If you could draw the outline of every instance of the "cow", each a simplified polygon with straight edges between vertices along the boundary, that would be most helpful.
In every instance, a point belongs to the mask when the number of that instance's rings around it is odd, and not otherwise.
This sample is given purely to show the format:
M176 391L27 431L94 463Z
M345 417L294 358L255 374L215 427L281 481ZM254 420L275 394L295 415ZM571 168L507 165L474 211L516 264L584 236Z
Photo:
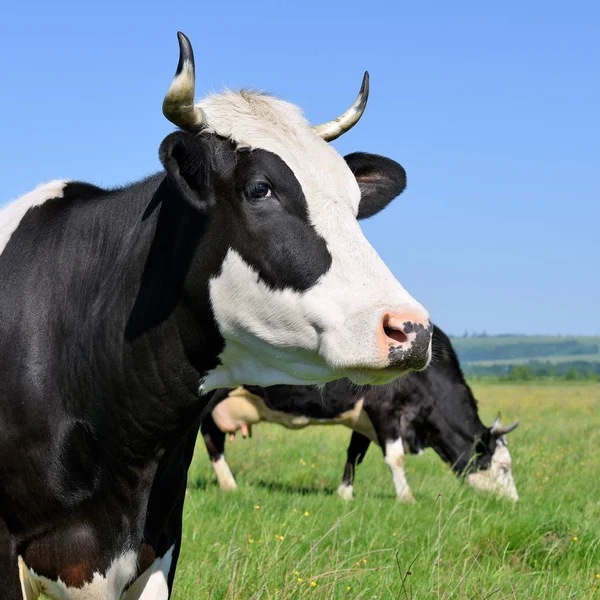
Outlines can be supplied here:
M434 357L428 370L411 373L387 385L360 388L347 379L328 383L322 389L314 386L275 386L266 388L246 386L231 390L217 390L211 402L215 407L202 423L202 434L221 489L234 490L238 487L224 456L225 436L240 430L245 438L250 435L252 425L262 421L280 424L290 429L298 429L311 425L343 425L353 430L347 453L347 460L338 494L345 499L352 499L356 465L362 463L371 441L382 448L385 462L390 469L397 499L402 502L414 501L404 473L405 454L420 454L429 446L462 478L475 488L491 491L516 501L518 496L511 469L511 458L504 436L515 429L519 422L503 427L499 416L490 427L484 426L479 417L475 398L462 373L458 359L449 339L442 330L434 325L433 336Z
M376 214L405 189L405 170L391 159L357 152L343 158L327 143L351 128L363 113L368 95L368 73L353 107L331 122L311 127L296 107L272 96L248 91L218 93L195 104L195 65L189 38L179 33L180 62L163 104L164 115L178 128L159 144L163 171L131 185L107 190L84 182L56 181L40 186L0 212L0 585L3 600L32 599L42 593L55 600L83 600L164 600L170 596L178 555L183 497L195 434L211 390L247 384L320 384L344 376L358 383L385 383L405 373L427 367L431 353L431 327L428 311L404 290L362 234L357 220Z

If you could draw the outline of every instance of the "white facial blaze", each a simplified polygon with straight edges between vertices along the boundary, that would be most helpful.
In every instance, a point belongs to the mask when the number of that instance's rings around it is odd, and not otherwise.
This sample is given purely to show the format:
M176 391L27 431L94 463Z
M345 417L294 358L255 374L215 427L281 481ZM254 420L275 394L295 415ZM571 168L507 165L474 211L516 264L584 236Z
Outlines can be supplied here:
M212 280L210 286L211 300L217 323L226 340L226 348L220 358L223 364L205 378L205 391L219 387L232 387L245 383L262 385L324 382L352 373L352 368L359 366L366 371L382 369L388 366L388 355L378 342L377 331L386 312L417 314L425 321L430 315L403 289L365 238L356 219L361 194L356 180L343 158L311 129L297 107L271 97L246 92L230 93L208 97L199 104L205 114L209 129L238 143L240 147L260 148L277 154L291 169L301 186L307 202L310 222L325 241L332 258L332 266L312 288L305 292L274 291L260 281L256 272L234 251L229 252L220 275ZM370 374L361 383L379 383L397 377L400 372L385 375Z
M467 482L473 487L479 490L496 494L496 495L508 498L516 502L519 498L512 472L512 462L508 447L504 438L499 438L489 469L471 474L467 477Z

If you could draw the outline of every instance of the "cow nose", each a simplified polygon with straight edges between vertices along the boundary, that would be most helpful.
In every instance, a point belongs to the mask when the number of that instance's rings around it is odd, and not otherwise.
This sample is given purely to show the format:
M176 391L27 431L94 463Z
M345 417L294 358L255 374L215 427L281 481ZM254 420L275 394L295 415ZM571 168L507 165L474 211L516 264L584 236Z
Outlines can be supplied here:
M428 366L431 356L432 325L430 321L415 313L396 313L390 312L385 314L381 323L381 328L391 367L403 367L415 370L419 370Z

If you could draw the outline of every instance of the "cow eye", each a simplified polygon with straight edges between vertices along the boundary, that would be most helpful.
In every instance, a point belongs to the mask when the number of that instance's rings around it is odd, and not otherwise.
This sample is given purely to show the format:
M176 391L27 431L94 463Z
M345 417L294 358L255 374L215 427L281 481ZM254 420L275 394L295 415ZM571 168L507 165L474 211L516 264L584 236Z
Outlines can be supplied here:
M268 183L260 181L253 183L249 185L246 191L249 198L256 199L261 199L270 197L272 194L271 188Z

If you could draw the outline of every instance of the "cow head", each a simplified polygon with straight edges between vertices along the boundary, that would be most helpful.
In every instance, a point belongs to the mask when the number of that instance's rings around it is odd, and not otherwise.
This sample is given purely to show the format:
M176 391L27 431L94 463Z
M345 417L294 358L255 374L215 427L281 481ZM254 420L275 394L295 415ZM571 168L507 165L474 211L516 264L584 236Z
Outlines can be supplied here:
M409 445L411 452L430 445L450 466L457 475L464 478L473 487L507 497L516 501L518 496L511 470L511 459L505 436L517 428L518 422L502 427L499 415L489 428L480 421L476 400L461 371L457 356L449 339L438 327L434 327L435 363L427 372L404 378L400 383L407 390L414 389L415 382L427 381L426 393L413 392L405 395L414 399L409 407L412 412Z
M517 502L519 498L512 472L512 462L505 436L516 429L519 423L518 421L507 426L502 426L500 413L493 423L476 442L474 464L477 470L467 475L466 480L468 484L477 489L508 498Z
M407 371L425 368L430 360L431 330L428 312L403 289L362 234L357 220L377 213L405 189L405 170L391 159L356 152L343 159L328 143L358 122L366 103L369 88L366 74L357 102L337 120L315 127L309 126L298 108L274 97L252 92L225 92L194 104L194 61L190 41L180 32L180 62L162 108L166 116L183 130L169 135L161 144L160 157L174 190L207 220L205 240L210 240L212 255L219 254L219 262L208 282L210 307L223 342L218 366L205 376L204 390L246 384L256 385L319 383L346 376L358 383L384 383Z

